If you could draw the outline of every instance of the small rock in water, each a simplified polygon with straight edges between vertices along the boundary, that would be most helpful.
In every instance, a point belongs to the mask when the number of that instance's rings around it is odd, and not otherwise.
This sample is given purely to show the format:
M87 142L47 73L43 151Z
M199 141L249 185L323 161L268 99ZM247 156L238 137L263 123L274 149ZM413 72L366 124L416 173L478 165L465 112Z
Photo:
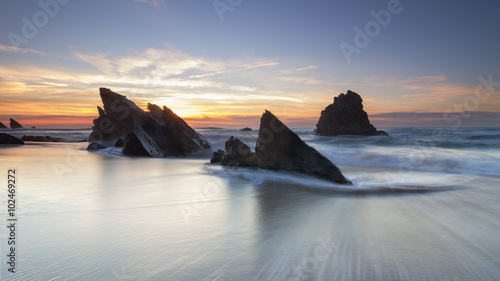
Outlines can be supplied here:
M117 147L123 147L124 143L123 139L122 138L118 138L115 143L114 146Z
M212 164L216 163L220 163L225 152L224 150L220 150L220 149L214 152L213 151L213 155L211 159L210 158L210 163Z
M60 138L56 138L48 136L38 136L28 135L24 135L22 138L23 141L27 141L42 142L60 142L61 140Z
M226 151L222 158L221 163L223 166L242 167L257 167L259 163L258 162L257 155L253 152L251 150L246 144L242 142L237 138L231 136L229 140L225 144L225 149Z
M92 142L88 145L87 150L92 151L94 150L105 149L106 147L96 142Z

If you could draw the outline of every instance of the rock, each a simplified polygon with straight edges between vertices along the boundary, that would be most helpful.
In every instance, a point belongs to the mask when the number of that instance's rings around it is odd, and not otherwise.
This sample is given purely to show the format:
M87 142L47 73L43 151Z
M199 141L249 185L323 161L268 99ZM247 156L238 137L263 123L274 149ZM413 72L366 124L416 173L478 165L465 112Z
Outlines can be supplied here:
M251 151L250 147L249 147L238 139L232 136L231 136L229 140L225 144L225 149L226 151L223 156L221 160L221 165L225 166L238 167L256 167L260 164L255 153Z
M115 143L114 146L117 147L123 147L124 143L123 139L122 138L118 138Z
M201 150L210 148L208 142L185 122L182 118L178 117L172 110L165 106L161 108L153 104L148 104L148 108L149 112L146 112L122 95L117 94L106 88L100 88L100 94L104 108L97 107L99 115L94 121L94 125L88 141L95 142L105 147L115 146L120 138L123 140L123 152L128 155L135 156L146 156L147 153L152 157L182 156L194 153Z
M363 110L362 99L357 93L348 90L346 94L341 94L337 97L334 98L334 103L329 105L321 112L321 116L316 126L317 128L317 133L322 136L351 135L363 135L367 136L382 135L387 135L387 133L382 131L378 131L369 121L367 113Z
M223 156L221 163L222 166L255 167L278 171L288 171L301 173L317 177L337 183L346 184L351 184L334 164L314 149L301 140L299 136L293 132L276 117L270 112L266 110L261 119L259 134L255 149L255 153L251 151L249 147L236 138L232 137L225 144L226 152Z
M248 127L247 127L240 129L240 131L252 131L252 129Z
M106 147L96 142L92 142L88 145L87 150L91 151L94 150L105 149Z
M89 142L97 142L105 146L113 146L117 139L126 135L136 121L144 119L146 115L145 112L132 102L122 95L117 94L106 88L100 88L100 94L104 109L98 106L97 108L99 115L99 117L93 121L94 125L92 128L92 132L89 137Z
M347 184L352 184L342 174L340 170L330 161L313 148L302 141L298 135L293 132L276 117L270 112L266 110L261 119L259 135L256 146L256 154L259 159L259 167L274 170L282 170L296 172L305 174L328 180L336 183Z
M225 152L224 150L220 150L220 149L214 152L213 151L213 155L211 159L210 158L210 163L212 164L216 163L220 163Z
M19 123L13 119L11 117L10 120L10 125L11 129L15 129L22 128L24 127Z
M151 124L153 121L157 121L161 126L163 136L160 136L159 139L167 139L158 144L166 151L168 155L180 156L194 153L200 150L210 148L210 146L205 138L204 138L193 129L181 118L176 115L172 110L165 106L161 109L157 106L153 104L148 104L148 110L150 110L152 117L148 120L152 129L151 131L156 132L157 128L156 124ZM161 120L158 121L155 116L158 116L161 111Z
M24 142L22 140L10 135L4 133L0 133L0 144L24 144Z
M9 127L5 126L1 121L0 123L0 129L6 129Z
M123 146L123 152L125 155L136 156L147 156L159 158L162 157L166 157L163 150L159 147L155 140L140 126L137 123L133 128L127 135L125 138Z
M59 138L55 138L48 136L39 136L25 135L21 138L23 141L27 141L44 142L59 142L62 140Z
M36 127L35 126L31 126L31 129L36 129Z

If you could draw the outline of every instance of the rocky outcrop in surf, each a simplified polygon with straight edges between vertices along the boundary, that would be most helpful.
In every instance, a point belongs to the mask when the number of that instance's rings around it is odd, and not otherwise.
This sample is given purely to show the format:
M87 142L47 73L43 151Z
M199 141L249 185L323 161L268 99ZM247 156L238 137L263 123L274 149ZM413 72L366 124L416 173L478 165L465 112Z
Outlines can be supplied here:
M134 156L149 156L153 157L182 156L194 153L210 147L207 141L169 108L165 106L161 108L153 104L148 104L148 108L149 112L146 112L124 96L116 93L106 88L100 88L100 95L104 108L98 107L99 117L94 120L94 124L89 139L91 144L88 149L90 149L115 146L116 143L122 143L124 154Z
M363 110L362 97L353 91L348 90L346 94L343 93L334 98L334 102L326 107L321 113L321 116L316 126L317 127L316 131L319 135L324 136L349 135L362 135L367 136L384 135L388 135L386 132L377 130L370 122L367 113Z
M24 142L20 139L10 135L4 133L0 133L0 144L24 144Z
M261 119L259 134L255 149L255 153L251 151L249 147L236 138L232 137L226 142L226 151L222 158L221 164L224 166L253 167L278 171L290 171L309 175L337 183L346 184L351 184L342 174L340 170L329 160L322 155L316 150L308 145L296 134L286 126L275 116L270 112L266 110Z
M11 117L10 120L10 128L12 129L16 129L23 128L23 126L19 123L13 119Z
M229 140L225 144L225 152L222 157L221 161L221 165L225 166L238 167L255 167L259 166L259 161L256 154L252 152L249 146L242 142L237 138L231 136Z
M7 125L6 127L1 121L0 123L0 129L8 129Z
M216 163L220 163L225 153L225 151L220 149L214 152L213 151L213 155L211 159L210 158L210 163L212 164Z
M21 139L24 141L44 142L59 142L63 139L60 138L48 136L38 136L28 135L24 135Z

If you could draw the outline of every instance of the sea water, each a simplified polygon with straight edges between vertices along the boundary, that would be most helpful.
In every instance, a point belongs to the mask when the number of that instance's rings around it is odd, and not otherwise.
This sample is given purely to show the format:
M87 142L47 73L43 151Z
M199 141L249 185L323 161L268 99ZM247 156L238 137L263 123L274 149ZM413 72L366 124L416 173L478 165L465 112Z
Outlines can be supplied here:
M0 145L1 280L497 280L500 276L500 203L500 130L484 128L450 130L411 128L386 129L390 136L368 137L343 136L337 137L319 137L309 129L295 129L301 138L336 164L354 185L345 186L294 173L275 172L250 168L233 168L207 164L212 152L206 151L189 157L156 159L124 157L117 147L94 152L86 151L87 143L28 143L23 146ZM16 273L8 272L7 169L16 169L17 185ZM226 129L199 129L215 149L224 149L224 143L232 134L245 142L253 149L258 133ZM59 137L66 141L77 141L88 136L89 130L61 130L19 129L4 131L20 137L26 134Z

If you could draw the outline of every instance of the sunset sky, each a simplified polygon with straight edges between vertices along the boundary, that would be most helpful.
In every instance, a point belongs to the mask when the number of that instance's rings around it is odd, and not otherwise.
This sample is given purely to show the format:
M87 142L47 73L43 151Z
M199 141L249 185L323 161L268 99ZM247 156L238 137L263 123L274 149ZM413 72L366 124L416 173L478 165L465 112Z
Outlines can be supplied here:
M3 0L0 5L0 122L7 124L10 116L26 126L89 128L97 114L96 106L101 104L98 87L105 87L126 96L143 108L150 102L167 106L195 127L210 126L227 127L258 126L260 116L267 108L292 127L314 127L322 110L333 101L333 97L350 89L360 94L373 125L380 127L411 126L500 126L500 1L379 0L375 1L347 0L326 1L174 0L43 0L39 1Z

